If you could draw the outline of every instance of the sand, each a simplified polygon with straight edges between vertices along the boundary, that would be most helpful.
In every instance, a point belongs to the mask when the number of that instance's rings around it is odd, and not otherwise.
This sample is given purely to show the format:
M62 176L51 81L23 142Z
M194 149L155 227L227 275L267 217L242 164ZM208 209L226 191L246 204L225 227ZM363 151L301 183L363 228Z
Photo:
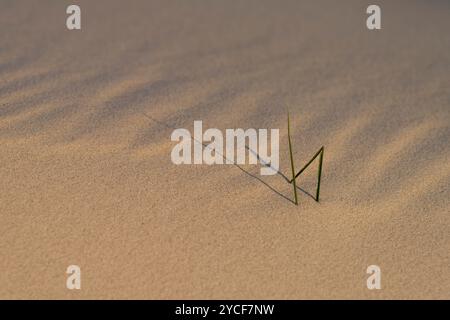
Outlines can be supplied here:
M76 1L82 8L82 31L68 31L65 25L67 1L0 1L0 298L5 299L324 299L450 299L450 222L449 213L450 169L450 4L446 1L377 1L382 9L382 31L368 31L365 25L367 1L92 1ZM287 106L290 110L295 164L300 168L323 145L325 150L320 204L301 191L298 206L292 204L292 187L279 176L259 176L259 166L244 166L261 181L231 165L174 165L170 160L172 128L193 128L193 120L202 120L207 128L280 128L280 171L288 175L290 168L287 144ZM82 290L66 289L66 267L72 264L81 266ZM382 290L368 290L366 268L374 263L382 268ZM315 193L316 163L298 180L303 190Z

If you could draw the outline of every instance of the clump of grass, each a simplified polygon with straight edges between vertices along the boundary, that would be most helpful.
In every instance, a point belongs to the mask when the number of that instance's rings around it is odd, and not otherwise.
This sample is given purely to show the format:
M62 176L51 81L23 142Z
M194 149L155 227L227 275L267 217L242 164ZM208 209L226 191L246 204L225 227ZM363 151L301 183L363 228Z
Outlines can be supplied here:
M290 122L289 111L288 113L288 141L292 174L292 178L289 182L293 184L294 192L294 203L298 206L298 199L296 182L296 178L301 175L306 168L319 156L318 179L315 200L319 203L320 188L322 169L324 149L323 145L320 149L319 149L309 162L295 175L295 169L294 165L293 156L292 146L290 132Z

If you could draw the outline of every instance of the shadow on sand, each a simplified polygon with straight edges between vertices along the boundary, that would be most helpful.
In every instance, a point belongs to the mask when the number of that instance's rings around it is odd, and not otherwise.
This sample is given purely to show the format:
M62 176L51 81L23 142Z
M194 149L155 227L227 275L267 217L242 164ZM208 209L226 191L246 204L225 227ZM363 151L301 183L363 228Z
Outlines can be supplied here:
M291 203L295 204L295 202L291 199L257 176L246 170L241 166L235 163L232 164L246 174L261 183L273 192ZM260 162L267 167L268 167L275 171L280 176L288 183L291 184L291 180L287 178L287 176L280 171L270 166L270 164L266 163L262 160L257 152L251 149L247 146L245 146L247 150L255 155ZM150 120L158 125L159 125L171 130L175 129L163 122L152 117L146 113L142 112L143 115ZM306 195L310 197L315 200L314 196L305 190L298 186L297 185L297 189ZM191 136L192 140L203 145L205 147L209 147L204 143L197 140ZM220 156L227 160L226 156L216 151Z

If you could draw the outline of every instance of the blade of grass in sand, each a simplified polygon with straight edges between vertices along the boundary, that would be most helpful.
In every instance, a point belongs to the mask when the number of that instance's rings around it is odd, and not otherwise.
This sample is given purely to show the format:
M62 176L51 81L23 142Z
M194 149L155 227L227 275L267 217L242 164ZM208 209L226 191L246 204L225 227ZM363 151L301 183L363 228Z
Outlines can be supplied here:
M319 160L318 179L318 180L315 199L318 203L319 199L320 187L321 179L322 167L323 159L324 147L321 147L319 150L305 166L295 175L295 179L296 178L301 175L306 168L320 155ZM294 178L289 181L289 183L293 183L294 179Z
M295 204L298 205L298 200L296 183L295 178L296 180L294 164L293 159L292 147L290 133L290 124L289 111L288 113L288 141L290 157L291 166L292 174L292 181L293 183Z
M322 147L319 159L319 160L318 179L316 195L316 199L317 203L319 201L320 185L321 181L322 167L323 157L324 151L324 147Z

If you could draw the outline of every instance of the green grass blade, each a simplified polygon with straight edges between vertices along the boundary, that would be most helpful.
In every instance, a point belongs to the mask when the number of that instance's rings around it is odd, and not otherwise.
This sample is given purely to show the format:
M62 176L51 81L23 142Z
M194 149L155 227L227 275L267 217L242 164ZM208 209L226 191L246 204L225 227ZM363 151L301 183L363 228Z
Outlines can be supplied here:
M295 176L296 178L311 164L322 151L323 147L312 157L312 159L298 172ZM291 183L292 183L292 180L288 181Z
M293 158L292 147L290 132L290 122L289 111L288 113L288 141L290 157L291 166L292 174L292 179L294 191L294 198L295 200L294 202L297 206L298 204L298 200L296 182L295 171Z
M316 201L319 202L320 184L321 182L322 166L323 161L324 147L322 147L319 159L318 179L317 186L316 197Z

